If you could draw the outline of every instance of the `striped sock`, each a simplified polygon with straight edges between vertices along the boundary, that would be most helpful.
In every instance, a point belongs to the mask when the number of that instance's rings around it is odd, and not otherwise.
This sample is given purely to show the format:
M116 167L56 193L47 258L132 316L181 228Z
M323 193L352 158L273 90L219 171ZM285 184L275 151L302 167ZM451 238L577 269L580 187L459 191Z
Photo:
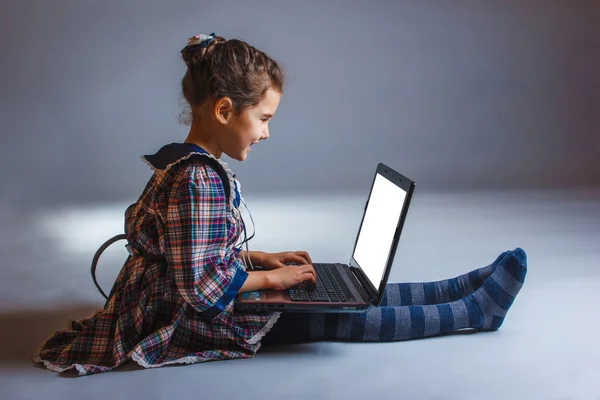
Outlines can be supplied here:
M485 267L474 270L466 274L450 279L435 282L417 283L389 283L386 287L380 306L424 305L428 305L444 303L458 300L471 294L481 287L484 281L490 276L497 266L509 252L504 252L492 263Z
M524 283L526 272L526 254L522 249L518 248L511 252L504 253L504 257L494 265L493 271L477 289L460 299L444 303L424 305L385 306L375 307L364 313L348 314L296 314L284 313L272 331L263 340L263 344L280 344L324 340L375 341L381 342L414 339L445 334L461 329L468 328L483 330L497 330L502 324L507 312Z

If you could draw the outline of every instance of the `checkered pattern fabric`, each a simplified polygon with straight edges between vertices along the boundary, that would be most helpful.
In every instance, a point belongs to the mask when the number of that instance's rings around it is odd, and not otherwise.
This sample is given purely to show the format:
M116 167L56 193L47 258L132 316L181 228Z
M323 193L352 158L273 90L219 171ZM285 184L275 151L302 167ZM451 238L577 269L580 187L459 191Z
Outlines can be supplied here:
M228 203L218 174L210 166L196 162L197 158L188 156L176 161L163 170L157 169L137 202L125 211L125 225L128 241L134 247L152 254L165 254L167 264L149 261L134 254L127 259L114 284L105 307L89 318L71 323L69 329L54 333L34 356L36 362L44 363L47 368L58 372L74 368L82 375L92 374L112 370L132 358L145 368L177 363L191 363L212 360L253 357L260 346L259 339L277 318L274 314L241 314L233 309L233 300L246 278L245 266L239 257L239 250L235 246L243 229L242 222L232 203ZM234 178L230 185L237 188Z

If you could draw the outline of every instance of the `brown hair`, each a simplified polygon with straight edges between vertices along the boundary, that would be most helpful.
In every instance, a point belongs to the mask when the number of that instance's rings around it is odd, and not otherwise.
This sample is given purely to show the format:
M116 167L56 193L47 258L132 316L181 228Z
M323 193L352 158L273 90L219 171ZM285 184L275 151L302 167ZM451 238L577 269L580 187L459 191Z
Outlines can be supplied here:
M263 52L241 40L226 40L219 36L215 36L206 46L196 50L187 46L182 51L182 57L188 68L182 80L182 92L185 99L191 108L201 103L208 98L215 99L229 97L232 101L236 114L241 113L244 108L256 105L260 102L268 89L272 87L282 93L284 82L284 73L277 63ZM186 110L182 115L184 122L190 124L193 118L191 110Z

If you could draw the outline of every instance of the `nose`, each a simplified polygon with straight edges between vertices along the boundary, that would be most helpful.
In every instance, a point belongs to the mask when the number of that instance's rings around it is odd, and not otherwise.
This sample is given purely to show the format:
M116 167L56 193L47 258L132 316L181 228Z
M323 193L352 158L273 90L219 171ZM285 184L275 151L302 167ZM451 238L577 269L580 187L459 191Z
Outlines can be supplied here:
M267 127L263 132L263 134L260 139L263 140L265 140L269 138L269 131Z

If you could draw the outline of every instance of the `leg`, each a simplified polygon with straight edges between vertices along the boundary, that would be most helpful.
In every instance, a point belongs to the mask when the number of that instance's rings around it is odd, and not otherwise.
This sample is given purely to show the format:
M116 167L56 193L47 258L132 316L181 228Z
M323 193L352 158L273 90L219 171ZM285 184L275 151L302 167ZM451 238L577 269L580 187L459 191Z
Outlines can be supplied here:
M496 330L501 326L505 316L522 286L526 275L526 256L523 250L517 249L508 253L496 266L494 270L477 290L461 299L441 304L374 307L365 313L349 314L283 314L281 319L264 339L263 344L278 344L325 340L374 341L381 342L407 340L439 335L466 328L473 328L483 330Z
M385 293L380 306L424 305L440 304L458 300L471 294L481 287L483 283L492 273L503 258L507 256L508 252L504 252L491 264L482 268L474 270L468 273L451 279L434 282L420 283L389 283L386 287Z

